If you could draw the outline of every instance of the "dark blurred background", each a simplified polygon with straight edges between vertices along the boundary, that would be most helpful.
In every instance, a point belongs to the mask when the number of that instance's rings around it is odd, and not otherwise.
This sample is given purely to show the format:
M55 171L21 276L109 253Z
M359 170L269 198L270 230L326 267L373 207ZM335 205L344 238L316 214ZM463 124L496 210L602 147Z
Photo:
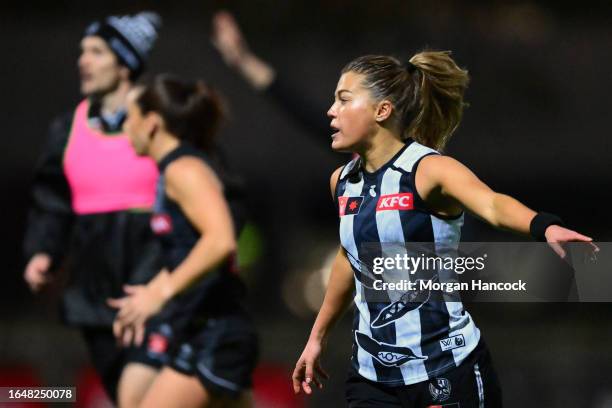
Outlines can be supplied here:
M245 272L251 291L248 302L254 312L262 334L262 378L272 394L289 392L289 373L303 347L321 297L321 268L337 242L337 217L329 195L329 174L350 157L333 153L329 148L330 134L313 134L299 125L268 97L257 93L225 65L209 41L212 15L218 9L230 10L241 25L252 50L269 63L325 116L342 66L356 56L368 53L390 54L406 59L423 48L452 50L458 64L468 69L473 80L466 96L471 105L446 151L469 167L494 189L514 196L532 208L560 214L570 226L603 242L611 239L607 200L612 181L609 98L612 87L612 7L609 1L556 2L510 1L342 1L244 1L232 2L60 1L37 4L4 3L0 11L2 152L1 167L4 275L0 289L0 380L16 373L48 385L80 385L88 375L86 354L77 334L61 325L57 315L58 290L35 298L28 291L22 279L24 260L20 254L31 175L51 118L75 107L79 100L76 64L81 34L88 23L110 14L124 14L152 8L163 16L164 25L149 66L152 72L168 72L209 81L225 95L232 114L222 133L222 143L232 164L245 178L252 215L248 236L243 237ZM504 388L507 407L612 407L610 304L547 304L474 304L470 308L490 347ZM343 407L343 384L350 354L350 324L346 318L333 334L324 363L333 374L327 390L306 401L278 402L276 406ZM464 232L465 241L520 240L524 238L497 232L468 216ZM273 406L271 401L261 396L260 407Z

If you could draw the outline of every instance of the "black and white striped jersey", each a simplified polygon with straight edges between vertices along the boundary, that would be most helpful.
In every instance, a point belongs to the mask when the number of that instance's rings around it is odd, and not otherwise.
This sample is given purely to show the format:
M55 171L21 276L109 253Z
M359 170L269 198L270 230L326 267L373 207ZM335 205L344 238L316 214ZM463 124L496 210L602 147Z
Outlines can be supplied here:
M371 256L362 249L368 244L427 242L436 247L458 247L464 214L452 219L437 216L428 210L416 191L414 176L416 168L421 158L438 152L409 139L405 146L388 162L372 174L361 167L359 157L344 166L338 181L335 195L339 210L341 243L354 270L356 290L355 299L356 310L353 326L353 346L352 363L356 371L365 378L388 385L407 385L427 380L458 366L478 344L480 332L460 301L428 300L420 302L407 301L403 296L395 301L377 302L366 300L367 291L372 290L372 282L363 269L363 265L371 265Z

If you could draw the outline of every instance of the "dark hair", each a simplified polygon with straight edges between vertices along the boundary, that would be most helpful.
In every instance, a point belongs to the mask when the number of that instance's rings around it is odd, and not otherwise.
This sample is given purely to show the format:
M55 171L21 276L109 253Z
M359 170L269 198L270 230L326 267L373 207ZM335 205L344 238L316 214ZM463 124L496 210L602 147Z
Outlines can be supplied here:
M460 69L450 56L450 51L425 51L416 54L406 63L402 64L398 59L389 56L369 55L360 57L352 61L343 68L342 73L353 72L364 75L363 86L370 90L376 100L388 99L394 106L392 117L400 131L403 139L411 137L421 144L441 151L460 124L466 103L462 100L469 81L467 70Z
M136 86L142 89L136 99L136 103L144 113L153 111L161 115L165 123L167 130L181 140L189 142L204 151L210 151L214 145L214 138L221 121L224 116L224 110L218 93L212 88L200 80L196 81L185 81L168 74L155 75L152 79L145 80Z

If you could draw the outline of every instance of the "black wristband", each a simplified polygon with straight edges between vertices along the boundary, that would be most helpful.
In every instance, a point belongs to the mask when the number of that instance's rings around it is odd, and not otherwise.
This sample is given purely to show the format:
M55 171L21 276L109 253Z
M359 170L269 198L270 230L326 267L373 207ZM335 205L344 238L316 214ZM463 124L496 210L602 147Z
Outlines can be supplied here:
M545 232L549 226L554 225L564 226L564 224L560 217L553 214L543 212L539 212L530 222L530 233L532 237L538 241L544 242L546 241Z

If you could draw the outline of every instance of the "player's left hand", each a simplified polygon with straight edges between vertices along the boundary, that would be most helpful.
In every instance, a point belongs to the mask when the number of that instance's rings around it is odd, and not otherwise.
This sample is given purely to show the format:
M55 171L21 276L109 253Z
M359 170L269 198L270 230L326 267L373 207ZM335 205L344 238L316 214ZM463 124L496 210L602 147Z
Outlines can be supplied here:
M564 260L566 256L566 252L562 245L567 242L588 242L591 246L593 252L598 252L599 248L593 242L592 238L581 234L575 231L556 225L551 225L545 230L545 235L547 242L552 249Z

